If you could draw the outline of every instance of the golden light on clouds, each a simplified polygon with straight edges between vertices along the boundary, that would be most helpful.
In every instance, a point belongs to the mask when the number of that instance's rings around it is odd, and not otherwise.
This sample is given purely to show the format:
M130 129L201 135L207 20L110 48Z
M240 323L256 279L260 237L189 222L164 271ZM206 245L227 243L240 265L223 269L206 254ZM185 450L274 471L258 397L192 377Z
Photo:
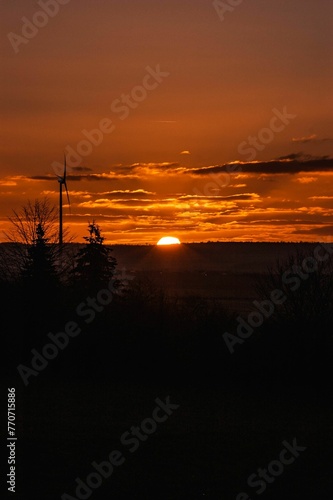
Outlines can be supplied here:
M105 171L95 169L73 172L68 176L68 187L71 198L71 212L64 210L64 222L73 234L75 241L82 241L89 220L96 219L110 243L154 243L163 235L177 231L177 235L185 242L204 241L310 241L317 240L332 233L333 221L332 197L330 188L333 178L333 159L300 157L293 161L277 160L265 162L232 162L243 171L225 176L227 165L194 168L182 166L175 162L136 162L128 166L119 165ZM26 199L34 199L41 196L48 196L57 207L58 199L57 182L54 175L47 173L43 175L19 176L6 176L0 179L2 195L0 202L0 228L5 232L8 228L8 199L14 209L23 204ZM246 183L239 183L240 177L246 178Z

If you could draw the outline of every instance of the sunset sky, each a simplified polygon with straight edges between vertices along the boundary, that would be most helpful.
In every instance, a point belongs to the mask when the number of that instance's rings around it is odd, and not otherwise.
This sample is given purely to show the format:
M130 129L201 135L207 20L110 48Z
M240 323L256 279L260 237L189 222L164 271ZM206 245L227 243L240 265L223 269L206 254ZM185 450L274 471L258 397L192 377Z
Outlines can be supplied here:
M61 173L63 154L67 153L71 213L64 207L65 224L76 241L82 241L88 222L94 219L100 224L108 243L156 243L161 236L177 236L182 242L217 241L326 241L333 236L333 128L332 124L333 44L333 2L329 0L250 0L217 2L205 0L51 0L11 0L2 3L1 85L2 129L0 191L0 242L5 240L3 232L8 226L7 217L29 199L48 197L58 204L58 184L56 175Z

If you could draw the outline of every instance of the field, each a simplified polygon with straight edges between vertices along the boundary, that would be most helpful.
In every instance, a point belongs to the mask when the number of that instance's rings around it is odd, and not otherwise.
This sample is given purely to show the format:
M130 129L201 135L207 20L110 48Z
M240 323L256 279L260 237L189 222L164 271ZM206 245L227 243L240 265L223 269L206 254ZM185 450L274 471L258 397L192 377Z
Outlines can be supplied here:
M204 297L220 302L222 306L229 311L246 313L253 309L253 302L258 296L255 286L260 276L274 266L278 260L286 260L289 255L302 251L309 252L315 248L315 244L271 243L207 243L205 244L187 244L163 247L145 246L114 246L114 254L121 269L125 269L128 274L142 281L150 281L156 288L160 288L173 297Z

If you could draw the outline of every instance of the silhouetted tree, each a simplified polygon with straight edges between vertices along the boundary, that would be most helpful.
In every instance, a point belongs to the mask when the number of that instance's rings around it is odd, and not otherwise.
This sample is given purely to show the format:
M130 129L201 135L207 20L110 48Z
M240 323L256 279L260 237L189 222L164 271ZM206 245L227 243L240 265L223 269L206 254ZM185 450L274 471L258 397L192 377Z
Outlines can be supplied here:
M88 225L89 236L84 237L86 244L79 251L76 257L75 266L73 272L75 284L79 285L81 290L93 292L109 286L109 284L113 279L113 288L117 288L120 284L114 278L117 262L115 258L111 256L112 249L103 244L105 239L101 234L101 229L94 221Z
M36 237L32 244L27 248L27 259L21 271L21 277L24 283L31 286L34 290L42 293L47 290L51 290L58 285L59 281L57 272L54 252L52 246L48 245L48 240L45 236L45 232L41 223L38 223L35 231Z
M57 234L57 212L48 199L29 202L18 211L14 211L14 215L10 218L11 228L7 236L11 243L5 253L8 258L6 262L8 274L13 285L13 293L8 307L13 309L11 317L15 321L17 330L29 331L35 335L41 334L48 325L59 315L61 294L59 269L60 264L59 246L56 242ZM18 305L20 314L16 314Z
M8 218L11 224L11 229L6 234L8 241L29 245L34 243L38 236L37 232L41 227L44 234L42 235L51 243L55 243L57 240L58 230L57 232L58 212L55 206L53 206L48 198L45 198L41 200L37 199L33 202L28 200L26 204L18 211L13 210L13 215Z
M27 270L31 264L31 258L37 263L37 253L44 251L47 253L47 258L52 260L58 274L62 281L66 282L69 270L73 259L70 251L66 248L60 249L58 242L58 209L51 202L48 198L29 201L18 210L13 210L13 215L8 218L10 225L9 231L5 233L7 240L10 244L2 250L0 260L0 277L9 281L16 281L22 274L22 270Z
M58 259L59 248L56 244L57 238L57 223L58 213L56 207L52 205L48 197L41 200L37 199L33 202L29 200L25 205L21 207L18 211L14 210L12 216L8 218L10 223L10 229L5 234L10 245L5 252L5 259L2 259L3 272L9 279L13 280L22 275L22 271L28 269L31 265L32 259L37 266L37 254L44 249L50 259L55 263Z

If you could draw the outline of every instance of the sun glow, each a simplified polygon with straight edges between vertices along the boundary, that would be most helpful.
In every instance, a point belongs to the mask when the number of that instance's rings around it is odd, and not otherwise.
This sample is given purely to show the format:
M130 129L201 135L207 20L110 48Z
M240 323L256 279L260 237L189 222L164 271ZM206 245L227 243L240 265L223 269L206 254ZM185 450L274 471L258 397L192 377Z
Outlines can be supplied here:
M157 245L159 246L164 245L178 245L180 244L180 240L179 239L174 237L166 236L167 237L163 237L158 241Z

